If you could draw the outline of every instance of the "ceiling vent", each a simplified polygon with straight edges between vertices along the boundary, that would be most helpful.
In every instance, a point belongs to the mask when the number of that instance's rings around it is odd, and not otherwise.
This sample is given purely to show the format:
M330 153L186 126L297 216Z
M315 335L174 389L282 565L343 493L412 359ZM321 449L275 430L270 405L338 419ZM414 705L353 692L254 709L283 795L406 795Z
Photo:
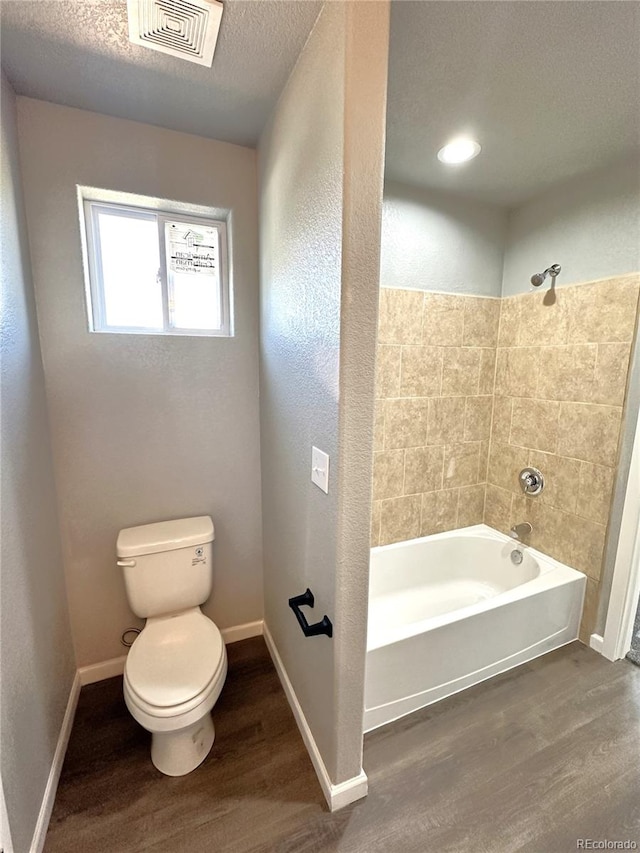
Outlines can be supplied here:
M219 0L127 0L128 5L129 38L132 43L146 47L205 66L211 67L221 21L223 5Z

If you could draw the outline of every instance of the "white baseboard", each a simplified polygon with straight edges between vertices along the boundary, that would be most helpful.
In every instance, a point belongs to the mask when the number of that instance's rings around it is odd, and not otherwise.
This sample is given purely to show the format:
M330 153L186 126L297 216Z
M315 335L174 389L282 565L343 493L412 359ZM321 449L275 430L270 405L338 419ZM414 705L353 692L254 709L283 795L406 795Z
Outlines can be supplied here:
M127 654L94 664L81 667L78 670L81 685L84 686L123 674Z
M14 849L11 834L11 829L9 825L6 803L2 781L0 776L0 853L14 853Z
M243 624L229 628L221 629L221 633L226 645L231 644L235 642L254 637L263 635L263 620L258 620L253 622Z
M40 853L43 849L46 835L55 799L58 784L72 728L81 686L80 672L76 672L71 688L54 755L48 779L38 817L29 853Z
M123 674L127 654L94 664L80 667L78 671L81 685L84 686ZM263 620L259 620L247 623L220 630L225 644L229 644L253 637L263 635Z
M310 757L324 795L330 810L335 811L367 795L368 787L368 778L362 769L359 775L338 784L333 785L303 711L266 623L263 624L263 633L266 644L300 732Z
M590 636L590 640L589 644L590 648L599 653L603 655L603 648L604 640L603 636L594 633Z

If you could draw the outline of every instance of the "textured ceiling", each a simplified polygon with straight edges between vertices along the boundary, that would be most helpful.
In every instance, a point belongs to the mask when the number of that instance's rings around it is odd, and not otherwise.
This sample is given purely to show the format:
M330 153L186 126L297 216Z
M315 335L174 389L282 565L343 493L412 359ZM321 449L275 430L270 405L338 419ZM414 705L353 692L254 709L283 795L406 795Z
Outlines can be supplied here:
M402 0L392 6L386 173L388 178L419 186L448 190L507 206L515 205L561 180L600 167L638 148L640 133L640 3L613 0L570 2L413 2ZM478 158L463 166L447 167L436 159L437 150L453 136L468 132L484 146Z
M16 91L23 95L245 145L254 146L317 17L322 4L313 0L226 0L218 44L212 68L203 67L129 43L125 0L4 0L0 3L2 64Z
M614 0L567 2L530 2L526 0L395 0L392 9L387 145L387 177L410 184L447 190L508 206L518 203L563 179L601 166L637 148L640 134L640 3ZM254 146L320 10L317 0L226 0L219 42L211 70L128 43L125 0L0 0L2 65L20 94L242 144ZM479 159L453 169L438 162L434 154L448 139L464 131L473 134L484 147Z

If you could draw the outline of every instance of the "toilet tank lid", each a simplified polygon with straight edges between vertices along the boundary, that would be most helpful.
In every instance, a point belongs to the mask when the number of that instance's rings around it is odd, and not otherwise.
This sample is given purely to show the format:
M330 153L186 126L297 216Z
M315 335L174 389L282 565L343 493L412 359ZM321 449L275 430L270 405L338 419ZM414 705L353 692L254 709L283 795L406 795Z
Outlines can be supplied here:
M155 523L124 529L119 532L116 549L118 557L131 557L174 550L208 543L214 540L214 528L212 520L209 516L173 520Z

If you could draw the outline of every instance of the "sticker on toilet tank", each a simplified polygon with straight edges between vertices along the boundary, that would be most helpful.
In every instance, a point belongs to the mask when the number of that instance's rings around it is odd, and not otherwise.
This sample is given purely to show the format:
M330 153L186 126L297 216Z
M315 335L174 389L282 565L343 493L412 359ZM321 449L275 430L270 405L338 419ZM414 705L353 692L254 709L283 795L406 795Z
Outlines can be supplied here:
M206 563L206 558L204 552L204 547L197 547L194 552L194 555L192 559L192 566L202 563Z

